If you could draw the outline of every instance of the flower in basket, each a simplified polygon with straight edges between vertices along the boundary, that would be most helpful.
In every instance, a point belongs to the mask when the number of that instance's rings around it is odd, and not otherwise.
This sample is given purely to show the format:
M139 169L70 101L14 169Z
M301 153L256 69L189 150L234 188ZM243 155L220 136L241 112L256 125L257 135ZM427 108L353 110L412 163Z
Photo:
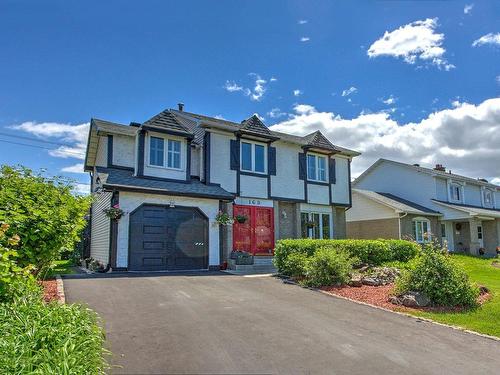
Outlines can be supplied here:
M121 210L118 204L116 204L111 207L103 210L103 211L106 215L107 216L113 220L117 220L121 218L122 215L123 217L124 212L125 211Z
M219 211L216 216L215 219L216 222L221 225L231 225L234 223L234 219L230 217L227 213L220 211Z
M248 219L248 217L244 215L236 215L234 219L237 220L235 221L242 224L245 223Z
M316 227L316 222L315 222L311 220L309 221L307 221L306 224L307 227L312 228Z

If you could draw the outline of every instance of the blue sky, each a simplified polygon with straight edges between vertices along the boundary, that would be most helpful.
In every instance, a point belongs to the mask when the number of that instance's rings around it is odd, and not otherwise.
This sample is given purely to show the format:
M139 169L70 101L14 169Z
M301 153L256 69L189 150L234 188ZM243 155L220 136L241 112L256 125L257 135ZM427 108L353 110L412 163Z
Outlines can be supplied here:
M500 156L497 135L480 137L473 145L460 139L470 132L475 140L477 131L500 134L500 31L500 1L188 1L178 2L156 1L128 2L9 1L1 0L0 9L0 163L23 164L36 169L46 167L49 174L63 174L84 183L89 181L85 174L60 171L79 164L86 123L93 117L124 123L143 121L180 101L186 103L186 110L238 121L258 112L268 125L277 124L277 129L300 133L320 128L337 144L361 150L365 155L352 163L356 175L378 157L389 157L397 160L450 165L455 171L500 182ZM4 140L54 149L65 143L69 147L55 151L4 142ZM12 137L7 134L50 141L46 143ZM422 142L423 147L415 148L415 142Z

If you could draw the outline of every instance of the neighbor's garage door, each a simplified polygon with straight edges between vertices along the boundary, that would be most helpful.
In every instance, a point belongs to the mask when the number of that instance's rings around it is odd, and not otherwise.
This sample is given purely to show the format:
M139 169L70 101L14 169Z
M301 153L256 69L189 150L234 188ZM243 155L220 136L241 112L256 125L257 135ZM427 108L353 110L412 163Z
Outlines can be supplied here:
M129 270L144 271L208 269L208 220L198 209L190 207L172 207L161 205L142 205L130 214L130 229Z

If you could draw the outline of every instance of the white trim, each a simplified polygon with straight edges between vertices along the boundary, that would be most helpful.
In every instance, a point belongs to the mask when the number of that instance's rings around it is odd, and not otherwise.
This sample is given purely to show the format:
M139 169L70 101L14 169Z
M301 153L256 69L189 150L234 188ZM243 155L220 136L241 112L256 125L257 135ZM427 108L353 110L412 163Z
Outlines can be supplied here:
M240 151L240 171L245 172L260 174L266 175L268 170L267 159L267 152L268 154L267 144L260 142L243 139L245 140L241 140ZM255 146L258 145L264 147L264 171L255 171ZM243 143L251 144L251 170L243 169Z
M181 138L171 137L167 137L160 135L156 135L147 134L146 139L146 148L145 152L147 155L146 161L146 166L152 168L156 168L165 170L184 171L185 169L185 159L183 156L183 152L186 146ZM164 143L163 154L163 166L156 165L152 165L150 161L151 153L150 154L151 142L151 138L156 138L163 139ZM169 167L168 164L168 141L174 141L180 143L180 148L179 155L180 159L179 162L180 166L179 168Z
M307 214L308 216L308 221L312 220L312 215L315 214L319 215L319 238L323 240L323 215L328 215L329 217L329 239L333 239L333 212L325 212L317 211L301 210L299 220L302 226L302 218L301 219L302 214ZM313 238L312 232L313 228L307 228L307 238L315 239ZM301 228L301 233L302 231L302 227Z
M412 232L413 230L413 224L415 224L415 230L413 234L415 238L415 241L419 243L428 243L432 241L431 224L430 220L424 217L416 217L412 219ZM418 237L418 229L419 223L421 227L422 237L420 240ZM424 231L424 228L423 223L427 223L427 231ZM429 235L425 236L426 232Z
M329 177L328 172L329 166L328 159L329 159L326 155L317 153L307 152L306 155L306 167L307 179L308 181L319 182L325 182L325 183L329 182ZM315 164L316 176L317 178L315 179L309 177L309 164L308 160L309 156L311 156L315 157ZM319 159L321 158L325 160L325 178L326 179L322 180L318 178L319 175Z

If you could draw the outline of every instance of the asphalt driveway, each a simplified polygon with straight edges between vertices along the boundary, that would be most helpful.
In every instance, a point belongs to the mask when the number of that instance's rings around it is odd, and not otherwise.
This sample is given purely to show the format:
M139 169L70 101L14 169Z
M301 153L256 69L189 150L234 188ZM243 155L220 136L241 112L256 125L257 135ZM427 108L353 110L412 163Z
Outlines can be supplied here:
M283 284L280 280L269 277L245 277L216 273L177 275L134 275L114 277L64 279L67 302L86 302L104 318L109 348L113 351L113 364L123 367L113 369L113 373L150 374L188 373L193 374L405 374L498 374L500 367L500 342L331 297L292 285Z

